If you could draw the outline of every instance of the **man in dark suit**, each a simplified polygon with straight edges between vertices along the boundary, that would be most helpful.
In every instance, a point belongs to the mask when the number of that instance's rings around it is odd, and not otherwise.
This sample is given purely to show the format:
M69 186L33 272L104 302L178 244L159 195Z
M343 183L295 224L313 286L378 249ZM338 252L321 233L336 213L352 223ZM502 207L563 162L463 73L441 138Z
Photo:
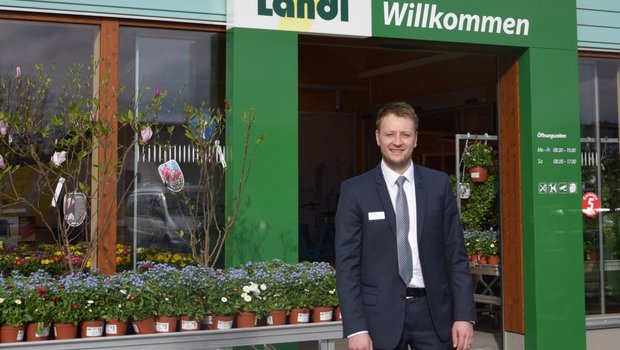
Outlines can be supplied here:
M345 335L350 350L389 349L407 349L408 344L414 350L456 349L461 350L470 348L473 340L473 324L476 318L472 285L459 214L448 176L444 173L414 164L411 157L417 142L418 119L413 108L403 101L387 104L378 112L376 138L382 154L382 162L372 170L343 182L336 217L336 277Z

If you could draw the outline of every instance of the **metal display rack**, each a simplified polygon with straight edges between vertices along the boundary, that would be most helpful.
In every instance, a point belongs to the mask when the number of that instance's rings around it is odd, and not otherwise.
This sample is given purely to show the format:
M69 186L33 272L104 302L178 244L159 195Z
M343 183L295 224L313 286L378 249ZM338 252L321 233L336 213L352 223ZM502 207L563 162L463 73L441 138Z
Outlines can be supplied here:
M501 286L501 269L500 265L481 264L475 263L470 263L470 271L472 275L474 290L474 300L478 303L486 304L490 317L497 321L494 306L501 307L502 301L501 295L496 295L495 290ZM461 173L462 157L461 144L463 140L468 141L498 141L498 136L489 134L480 135L467 133L468 134L455 134L455 161L457 193L457 203L460 213L461 207L460 186L463 175Z

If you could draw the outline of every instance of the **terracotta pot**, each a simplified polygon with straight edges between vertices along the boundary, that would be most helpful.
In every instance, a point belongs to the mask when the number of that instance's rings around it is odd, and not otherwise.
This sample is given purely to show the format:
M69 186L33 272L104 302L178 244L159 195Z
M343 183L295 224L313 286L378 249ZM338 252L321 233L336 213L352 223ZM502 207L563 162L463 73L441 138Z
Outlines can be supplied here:
M30 322L26 327L26 341L35 341L48 340L50 333L50 324L43 324L43 328L37 331L38 322Z
M498 255L495 255L487 257L487 262L490 264L494 265L498 265L500 259Z
M266 320L268 326L275 325L285 325L286 323L286 311L284 310L273 310L268 313Z
M138 334L151 334L156 333L155 321L155 317L150 317L143 320L139 320L139 321L132 320L132 325L135 333Z
M70 339L77 338L78 332L78 325L71 323L54 323L53 326L55 339Z
M189 317L184 315L180 317L180 332L196 331L200 330L200 327L199 320L195 318Z
M213 329L229 329L233 327L234 316L228 315L214 315L213 318L213 326L212 324Z
M331 322L333 319L333 307L329 307L317 306L319 307L314 307L312 310L312 322L314 323L325 322Z
M158 316L155 321L156 331L158 333L167 333L176 332L178 320L177 317L171 316Z
M246 328L255 327L257 319L256 318L256 314L252 312L240 312L237 314L236 321L236 327L239 328Z
M595 251L590 251L585 253L585 260L588 261L598 261L598 253Z
M127 331L127 326L128 322L124 322L117 320L109 320L106 322L105 329L105 335L108 336L121 336L126 335Z
M335 321L341 321L342 319L341 310L340 306L335 307L334 316Z
M488 176L488 172L487 168L481 167L470 167L469 170L472 183L473 182L479 183L484 182L486 181Z
M103 336L104 330L104 320L90 320L88 321L82 321L80 325L80 337L82 338L99 337Z
M213 315L209 314L208 314L204 316L201 321L201 328L205 330L209 330L214 329L213 324Z
M487 257L483 255L480 255L479 258L479 263L482 264L488 264Z
M6 325L2 325L0 328L0 343L20 342L24 340L25 332L25 327L24 325L17 327L10 326Z
M291 310L289 318L289 323L291 324L308 323L310 322L310 309L305 309L295 308Z

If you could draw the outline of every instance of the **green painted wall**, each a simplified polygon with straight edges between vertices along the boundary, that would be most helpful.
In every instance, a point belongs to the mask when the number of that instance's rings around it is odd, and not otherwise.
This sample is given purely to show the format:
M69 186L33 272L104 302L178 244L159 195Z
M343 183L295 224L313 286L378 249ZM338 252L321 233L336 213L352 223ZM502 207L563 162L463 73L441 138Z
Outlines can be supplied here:
M50 10L64 12L73 12L77 14L84 14L122 17L126 16L139 17L153 17L181 21L226 22L226 0L190 0L176 1L154 0L108 0L104 1L90 0L0 0L0 7L9 7L28 11L49 12Z
M578 77L577 50L563 50L530 48L522 56L519 63L520 77L521 130L523 217L525 321L525 337L526 349L585 349L585 317L582 244L581 180ZM554 139L542 134L559 136ZM564 192L562 185L567 185Z
M231 168L226 174L227 197L239 181L240 164L237 160L242 157L242 141L245 130L241 117L242 112L252 108L256 110L255 134L266 133L268 137L259 146L241 206L242 214L232 236L226 242L226 266L248 262L278 258L288 262L298 262L298 256L298 79L297 34L292 32L267 31L236 28L227 33L227 97L233 108L234 118L227 124L227 155ZM226 206L230 209L232 199L228 196Z

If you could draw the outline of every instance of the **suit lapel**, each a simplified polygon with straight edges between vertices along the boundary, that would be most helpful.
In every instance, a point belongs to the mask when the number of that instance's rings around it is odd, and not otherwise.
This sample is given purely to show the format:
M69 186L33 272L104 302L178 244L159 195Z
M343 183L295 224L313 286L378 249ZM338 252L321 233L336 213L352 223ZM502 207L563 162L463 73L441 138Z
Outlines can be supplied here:
M385 214L391 229L395 236L396 232L396 226L395 213L390 197L384 177L381 168L380 163L375 169L376 187L380 198L383 205Z
M416 203L416 207L417 237L418 243L420 243L423 232L425 213L426 205L425 207L426 197L426 188L424 185L424 179L419 166L414 164L414 174Z

